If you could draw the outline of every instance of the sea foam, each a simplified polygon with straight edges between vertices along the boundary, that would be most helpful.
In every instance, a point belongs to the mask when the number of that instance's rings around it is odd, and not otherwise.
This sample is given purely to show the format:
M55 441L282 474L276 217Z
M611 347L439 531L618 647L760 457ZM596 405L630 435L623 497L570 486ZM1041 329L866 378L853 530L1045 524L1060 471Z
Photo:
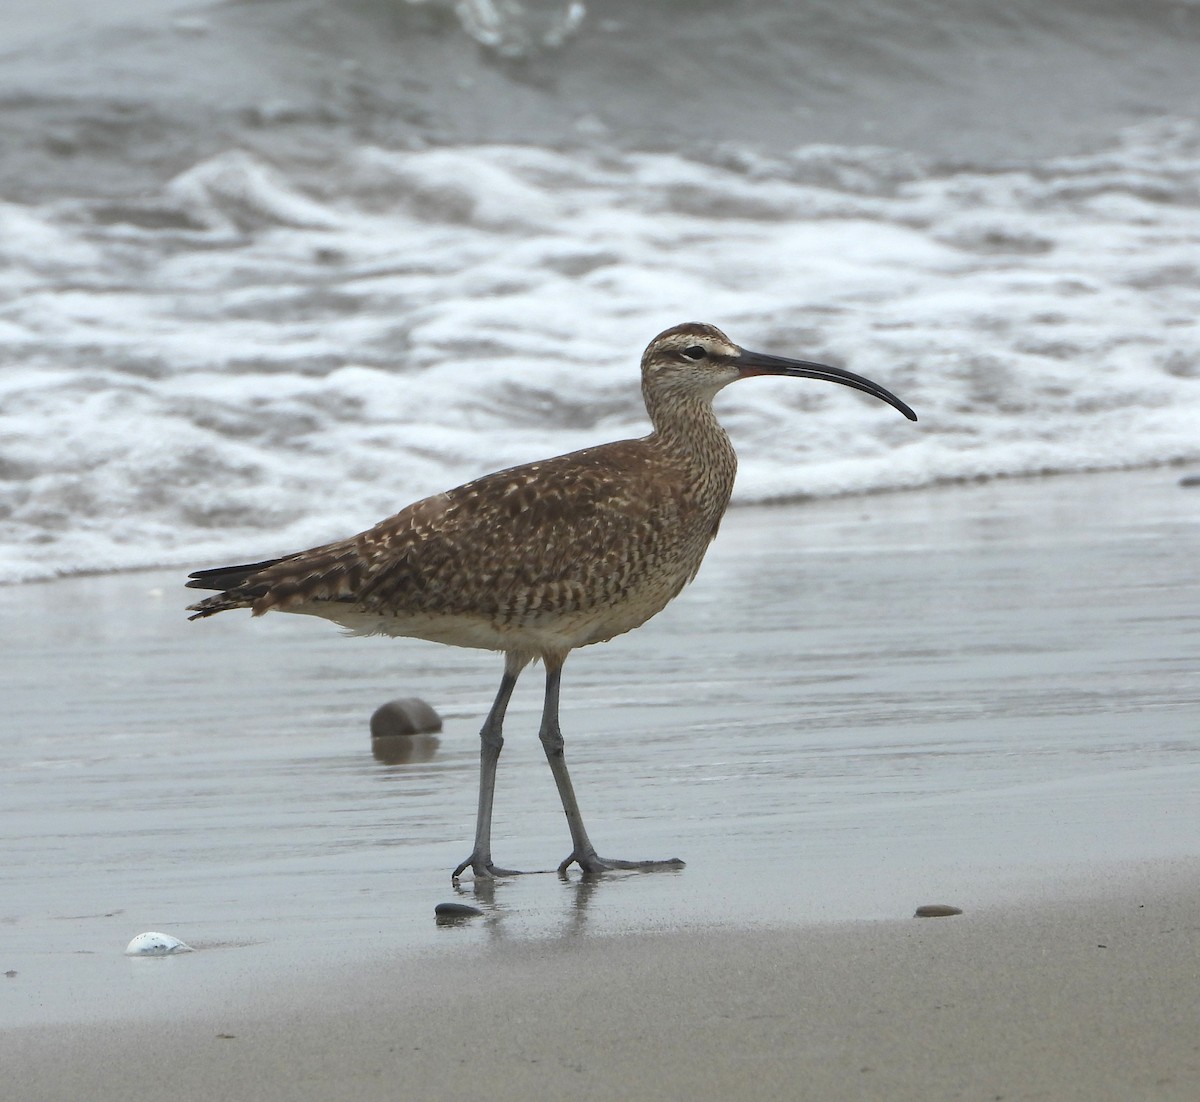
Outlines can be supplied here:
M889 386L920 413L918 425L847 389L797 380L753 380L724 392L717 405L741 455L738 502L912 488L940 481L1133 466L1200 458L1200 127L1179 121L1136 128L1104 152L1004 167L947 166L880 148L808 147L777 156L726 147L706 154L559 152L510 145L403 151L353 147L323 172L298 176L237 148L198 162L154 193L125 198L0 204L0 355L0 576L17 581L74 572L272 555L355 531L419 497L492 469L647 430L636 377L640 350L657 331L683 320L711 321L753 349L840 364Z

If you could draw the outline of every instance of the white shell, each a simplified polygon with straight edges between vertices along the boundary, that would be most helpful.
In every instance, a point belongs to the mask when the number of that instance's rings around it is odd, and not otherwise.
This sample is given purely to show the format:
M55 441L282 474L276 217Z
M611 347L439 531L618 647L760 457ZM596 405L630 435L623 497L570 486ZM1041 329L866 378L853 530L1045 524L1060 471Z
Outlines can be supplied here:
M191 946L172 936L158 932L145 932L134 937L127 946L124 954L134 956L161 956L194 951Z

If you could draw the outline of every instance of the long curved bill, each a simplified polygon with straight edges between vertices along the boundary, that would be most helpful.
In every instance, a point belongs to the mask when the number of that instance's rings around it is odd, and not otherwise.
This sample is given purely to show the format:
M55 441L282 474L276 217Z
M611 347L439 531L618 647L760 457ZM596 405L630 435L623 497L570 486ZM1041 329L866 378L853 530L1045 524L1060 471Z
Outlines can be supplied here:
M764 375L777 375L824 380L845 385L871 395L891 405L912 421L917 421L917 416L911 408L888 390L866 378L842 369L808 361L794 360L743 350L735 362L742 378Z

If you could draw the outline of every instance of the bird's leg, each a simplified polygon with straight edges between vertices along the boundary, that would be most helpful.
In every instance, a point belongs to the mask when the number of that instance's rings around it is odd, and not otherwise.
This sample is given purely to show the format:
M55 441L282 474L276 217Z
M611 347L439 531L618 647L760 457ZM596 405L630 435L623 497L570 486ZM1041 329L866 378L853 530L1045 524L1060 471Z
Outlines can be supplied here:
M598 855L587 834L565 761L564 742L559 723L559 695L562 661L547 660L546 694L540 733L540 737L557 787L569 827L573 848L571 854L557 867L560 874L575 862L585 874L590 874L619 869L635 869L676 868L683 867L684 862L678 859L634 861L603 858Z
M452 879L456 881L464 870L470 867L478 880L518 874L516 870L498 868L493 864L491 854L491 826L495 780L498 760L503 744L502 726L508 704L523 664L506 657L506 668L497 695L481 730L480 777L476 832L473 852L452 872Z

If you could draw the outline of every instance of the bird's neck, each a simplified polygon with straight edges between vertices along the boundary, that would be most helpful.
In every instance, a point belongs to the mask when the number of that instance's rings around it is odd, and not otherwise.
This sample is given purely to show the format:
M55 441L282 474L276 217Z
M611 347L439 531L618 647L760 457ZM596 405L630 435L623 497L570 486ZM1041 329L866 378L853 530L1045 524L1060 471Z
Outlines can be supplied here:
M644 397L654 430L651 437L654 444L691 474L697 492L710 503L717 516L724 512L733 488L737 465L737 459L731 441L717 418L709 395L676 392L666 394L646 392Z

